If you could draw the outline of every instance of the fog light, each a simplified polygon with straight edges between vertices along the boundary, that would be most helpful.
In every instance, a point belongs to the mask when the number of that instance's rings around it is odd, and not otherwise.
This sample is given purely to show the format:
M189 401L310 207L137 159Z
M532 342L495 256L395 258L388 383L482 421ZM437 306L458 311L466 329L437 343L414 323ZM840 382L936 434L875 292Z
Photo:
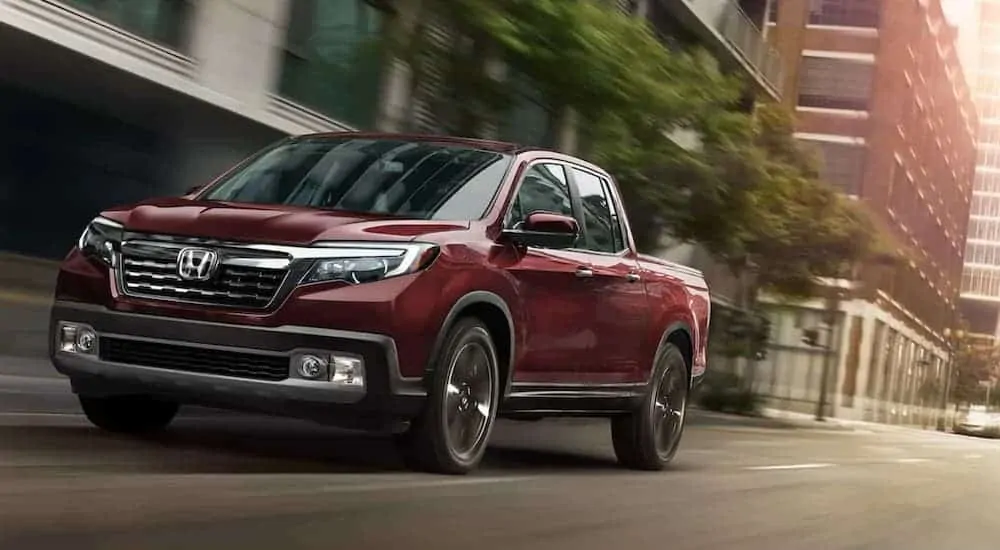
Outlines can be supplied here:
M329 363L327 359L319 356L306 354L308 355L303 355L298 358L297 372L303 379L314 380L323 379L327 378L328 369Z
M59 328L58 335L58 343L59 351L69 353L77 353L90 355L95 354L97 350L98 338L96 332L88 326L69 323L62 323Z
M91 330L86 328L82 328L78 330L76 337L76 347L79 352L89 354L94 352L96 348L97 338L96 334Z
M333 358L330 381L338 385L356 388L364 388L365 382L364 362L360 357L335 355Z

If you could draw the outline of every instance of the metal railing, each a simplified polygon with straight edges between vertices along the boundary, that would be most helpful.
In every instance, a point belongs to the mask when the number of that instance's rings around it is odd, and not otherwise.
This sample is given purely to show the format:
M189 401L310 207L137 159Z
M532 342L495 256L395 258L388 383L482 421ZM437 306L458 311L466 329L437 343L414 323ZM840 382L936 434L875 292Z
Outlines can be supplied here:
M734 0L726 0L726 8L721 12L722 16L717 25L717 29L729 43L741 53L749 64L757 68L764 80L776 91L780 93L783 77L783 68L779 54L766 41L763 33Z
M761 29L754 23L735 0L686 0L693 12L706 24L717 32L743 59L747 64L757 71L762 80L776 95L780 95L783 81L783 65L777 51L768 44Z

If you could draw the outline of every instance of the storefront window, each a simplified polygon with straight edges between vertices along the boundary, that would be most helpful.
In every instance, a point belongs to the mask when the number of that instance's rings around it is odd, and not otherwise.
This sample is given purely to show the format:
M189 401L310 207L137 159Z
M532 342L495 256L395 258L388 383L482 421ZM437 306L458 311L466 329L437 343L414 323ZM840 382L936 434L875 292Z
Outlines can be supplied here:
M66 0L69 5L137 35L177 50L182 50L186 47L185 40L188 19L192 11L190 0Z
M382 66L381 39L382 13L362 0L296 0L290 3L291 9L279 88L279 93L288 99L359 128L373 127L378 102L379 82Z

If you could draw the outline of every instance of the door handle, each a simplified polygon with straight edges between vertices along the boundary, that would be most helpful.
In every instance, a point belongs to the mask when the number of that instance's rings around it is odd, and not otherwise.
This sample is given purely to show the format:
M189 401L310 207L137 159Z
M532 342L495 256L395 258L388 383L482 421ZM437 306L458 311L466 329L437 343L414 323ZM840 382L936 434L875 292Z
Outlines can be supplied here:
M585 267L579 267L575 272L575 276L578 278L593 278L594 274L593 270Z
M635 273L629 273L625 275L626 282L627 281L631 283L632 283L640 281L641 278L639 274Z

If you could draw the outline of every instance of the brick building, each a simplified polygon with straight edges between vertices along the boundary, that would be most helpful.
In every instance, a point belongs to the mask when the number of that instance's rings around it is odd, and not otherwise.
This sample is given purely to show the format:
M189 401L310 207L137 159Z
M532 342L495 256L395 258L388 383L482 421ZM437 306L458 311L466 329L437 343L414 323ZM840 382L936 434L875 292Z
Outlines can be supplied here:
M785 61L784 100L798 113L797 137L813 146L822 160L822 177L848 195L868 203L893 238L912 251L910 263L893 270L868 269L854 282L833 326L830 349L837 355L830 382L833 412L840 416L900 423L923 423L934 408L948 355L942 333L955 324L976 155L975 143L978 121L956 48L956 29L945 19L939 0L783 0L771 6L769 37ZM801 330L823 325L823 301L792 306L776 306L775 352L764 367L765 390L784 406L810 408L818 398L818 367L826 351L801 344Z

